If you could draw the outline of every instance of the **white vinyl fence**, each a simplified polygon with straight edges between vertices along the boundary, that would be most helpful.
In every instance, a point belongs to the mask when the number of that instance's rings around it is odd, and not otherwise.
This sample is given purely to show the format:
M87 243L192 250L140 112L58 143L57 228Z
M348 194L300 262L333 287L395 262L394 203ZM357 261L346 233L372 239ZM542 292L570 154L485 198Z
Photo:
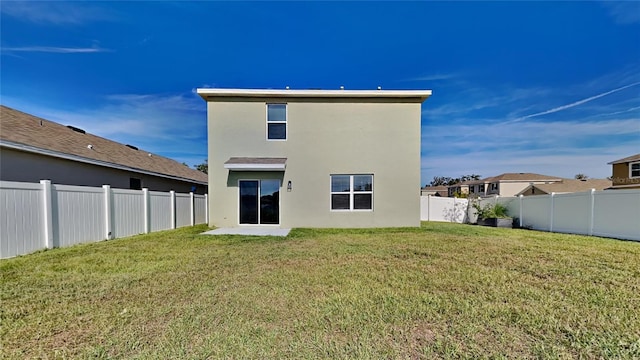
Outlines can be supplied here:
M600 236L640 241L640 190L636 189L625 190L587 191L589 192L512 197L497 197L480 199L480 206L498 202L506 206L510 216L517 219L521 227L545 231ZM421 197L421 219L427 221L469 222L474 223L477 219L475 211L468 203L466 199L429 197ZM463 206L464 215L459 215Z
M52 184L47 179L37 183L29 183L0 181L0 258L6 258L29 253L46 248L62 247L88 242L93 242L205 223L208 216L207 195L166 193L144 190L111 189L109 185L105 185L101 188Z
M433 221L450 222L463 223L468 222L468 200L463 198L455 198L431 196L421 196L421 221Z

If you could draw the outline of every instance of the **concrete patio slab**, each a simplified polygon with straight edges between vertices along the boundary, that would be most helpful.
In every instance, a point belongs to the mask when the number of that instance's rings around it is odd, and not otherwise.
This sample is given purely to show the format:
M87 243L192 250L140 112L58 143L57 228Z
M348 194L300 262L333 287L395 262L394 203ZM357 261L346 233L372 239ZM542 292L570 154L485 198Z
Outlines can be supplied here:
M202 235L237 235L260 236L287 236L291 229L286 229L271 227L239 227L237 228L220 228L212 230L202 233Z

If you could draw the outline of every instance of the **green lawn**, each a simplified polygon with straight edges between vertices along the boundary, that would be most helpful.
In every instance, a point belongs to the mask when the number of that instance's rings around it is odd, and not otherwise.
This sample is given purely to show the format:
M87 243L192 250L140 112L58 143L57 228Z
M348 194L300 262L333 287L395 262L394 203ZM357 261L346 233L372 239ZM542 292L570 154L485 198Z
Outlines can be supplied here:
M217 237L197 235L206 229L202 226L42 252L0 262L0 358L288 358L427 358L640 358L640 243L589 237L443 223L424 223L420 229L326 230L295 229L288 238L227 236Z

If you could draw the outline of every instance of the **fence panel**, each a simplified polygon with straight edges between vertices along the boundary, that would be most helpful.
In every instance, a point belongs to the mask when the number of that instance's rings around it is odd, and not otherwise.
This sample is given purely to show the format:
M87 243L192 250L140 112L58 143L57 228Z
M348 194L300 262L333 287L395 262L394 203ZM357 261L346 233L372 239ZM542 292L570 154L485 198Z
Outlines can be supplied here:
M78 186L58 185L52 185L52 195L54 247L63 247L88 242L100 241L105 239L105 217L104 192L102 188L98 188Z
M190 194L177 194L177 192L175 196L176 198L176 228L186 226L191 226L191 198Z
M554 195L553 222L553 231L556 232L582 234L589 234L591 217L591 192L576 193L558 194Z
M635 240L640 240L640 190L613 190L595 192L594 197L594 218L593 235Z
M130 236L144 233L144 201L143 192L139 190L112 189L112 225L113 237L117 238Z
M194 195L194 200L195 220L195 224L202 224L207 223L206 214L206 209L207 203L206 205L207 198L203 195Z
M171 213L171 197L169 193L149 191L149 206L150 228L151 232L171 229L172 224Z
M33 252L45 248L43 235L44 219L41 184L0 181L0 207L2 214L0 217L0 258L6 258Z
M497 202L505 206L507 210L507 215L513 218L519 218L520 207L520 203L519 198L515 197L497 197Z
M467 214L468 200L459 198L448 198L432 196L421 196L421 220L426 221L432 221L453 222L462 223L467 221Z
M549 231L550 225L550 195L538 195L534 196L530 196L522 198L522 223L524 227L531 227L532 229Z

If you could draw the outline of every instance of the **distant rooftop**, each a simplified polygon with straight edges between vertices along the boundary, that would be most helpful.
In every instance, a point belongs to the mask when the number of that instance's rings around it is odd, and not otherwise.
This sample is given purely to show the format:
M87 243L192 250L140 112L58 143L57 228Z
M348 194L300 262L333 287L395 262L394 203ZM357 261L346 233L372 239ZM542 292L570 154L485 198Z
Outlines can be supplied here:
M534 173L504 173L498 176L490 177L483 180L487 182L508 181L528 181L528 180L532 181L555 180L561 180L561 177L551 176Z
M616 164L629 162L636 161L640 161L640 154L636 154L631 156L617 160L607 163L610 165Z
M565 179L560 182L556 182L548 184L539 184L531 185L526 189L520 192L519 194L524 193L532 187L539 189L548 194L552 193L566 193L588 191L592 189L598 190L603 190L612 186L612 181L605 179L589 179L585 180Z

